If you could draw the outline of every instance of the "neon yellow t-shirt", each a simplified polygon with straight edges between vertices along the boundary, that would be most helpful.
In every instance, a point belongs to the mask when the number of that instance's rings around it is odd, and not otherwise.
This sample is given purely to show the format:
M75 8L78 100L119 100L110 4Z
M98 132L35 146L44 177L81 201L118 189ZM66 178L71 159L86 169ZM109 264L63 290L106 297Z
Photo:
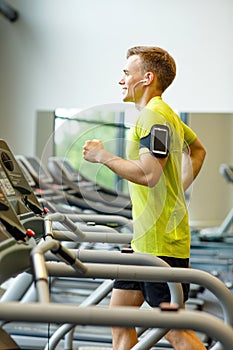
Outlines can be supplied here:
M192 143L195 139L196 135L188 126L184 124L176 113L163 101L161 97L158 96L151 99L147 105L140 114L136 122L135 126L131 128L127 148L127 159L139 159L142 152L150 152L147 148L140 148L140 139L150 133L151 127L155 124L165 124L169 127L170 141L170 149L166 165L158 183L152 188L129 182L129 188L133 207L132 214L133 212L134 231L132 243L132 247L134 251L152 254L158 256L167 256L181 258L188 258L190 255L190 232L188 220L188 214L182 184L182 173L181 169L182 159L182 151L185 146Z

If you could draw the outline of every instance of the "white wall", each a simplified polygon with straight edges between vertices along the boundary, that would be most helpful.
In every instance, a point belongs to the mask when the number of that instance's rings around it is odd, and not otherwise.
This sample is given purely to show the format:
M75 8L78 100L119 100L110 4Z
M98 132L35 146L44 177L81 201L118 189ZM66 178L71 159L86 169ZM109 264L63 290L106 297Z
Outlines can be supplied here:
M178 111L224 112L233 111L233 72L232 68L233 56L232 36L233 30L233 0L228 0L71 0L8 0L6 1L19 11L20 19L13 24L0 15L0 72L1 76L0 87L0 116L1 120L0 137L7 139L17 153L34 153L34 133L37 110L52 110L56 107L89 107L95 105L120 101L121 95L117 82L121 76L127 48L137 44L157 45L166 48L177 59L178 75L173 85L164 96L171 105Z
M233 0L75 0L5 0L19 11L20 16L18 22L12 23L0 15L0 138L4 138L16 154L34 155L36 146L35 135L37 111L50 111L58 107L88 108L95 105L121 102L121 92L118 83L125 60L125 54L128 47L140 44L161 46L169 51L176 59L178 70L177 78L163 98L178 111L193 112L233 113L233 71L232 67L233 57L232 35L233 31ZM202 130L202 120L199 120L199 129ZM209 134L211 139L212 129L207 129Z
M220 174L219 170L220 166L224 163L233 165L233 114L207 113L190 113L190 124L194 131L197 132L205 146L207 153L203 168L200 174L194 183L190 192L190 202L189 206L190 220L193 226L216 226L220 224L227 215L233 205L233 186Z

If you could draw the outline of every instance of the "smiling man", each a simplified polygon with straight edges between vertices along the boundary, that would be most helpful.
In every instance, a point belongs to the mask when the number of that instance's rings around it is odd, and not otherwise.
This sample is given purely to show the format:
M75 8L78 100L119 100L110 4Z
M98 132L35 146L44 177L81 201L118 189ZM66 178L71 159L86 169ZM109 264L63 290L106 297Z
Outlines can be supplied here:
M199 173L205 157L205 149L197 136L162 99L162 94L172 83L176 75L176 65L174 60L168 52L158 47L137 46L128 50L126 64L123 70L123 75L119 83L122 86L123 102L134 102L139 114L136 123L130 130L126 153L127 159L120 158L107 151L100 140L87 140L83 148L83 158L88 161L101 163L123 178L129 181L129 189L133 207L132 211L134 231L131 244L134 251L151 254L161 258L173 267L189 268L190 246L190 231L187 210L184 193ZM122 281L117 280L114 284L110 306L141 306L145 300L151 307L156 307L163 302L170 302L170 293L166 283ZM201 350L206 349L194 332L189 330L171 330L167 333L166 338L176 350ZM112 327L113 350L129 350L138 342L135 329ZM189 286L183 282L184 302L188 300Z

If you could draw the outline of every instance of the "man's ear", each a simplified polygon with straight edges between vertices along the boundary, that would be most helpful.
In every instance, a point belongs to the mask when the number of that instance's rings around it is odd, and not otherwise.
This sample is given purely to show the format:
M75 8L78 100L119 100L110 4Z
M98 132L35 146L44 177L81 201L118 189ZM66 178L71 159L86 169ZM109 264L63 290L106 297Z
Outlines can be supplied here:
M146 85L152 84L151 83L151 81L152 83L155 77L155 74L152 72L148 72L145 74L145 78L146 82L145 80Z

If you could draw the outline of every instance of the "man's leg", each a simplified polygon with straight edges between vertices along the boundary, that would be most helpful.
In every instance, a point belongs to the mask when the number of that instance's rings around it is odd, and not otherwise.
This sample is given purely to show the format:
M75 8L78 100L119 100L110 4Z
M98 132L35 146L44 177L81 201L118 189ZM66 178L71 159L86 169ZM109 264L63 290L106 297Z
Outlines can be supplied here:
M196 333L190 330L170 330L165 336L165 337L173 347L176 350L207 350L196 334ZM136 332L135 328L112 327L112 340L113 350L130 350L138 341ZM140 290L131 290L113 289L110 304L111 307L118 306L131 306L140 307L144 301L144 298Z
M196 333L190 330L172 330L167 333L165 337L173 347L176 350L206 350L206 348L200 340Z
M173 329L175 330L170 330L165 336L165 337L175 350L206 350L206 348L201 341L195 332L191 330L179 330ZM185 308L185 304L184 303L183 308Z
M136 332L135 328L112 327L112 340L113 350L128 350L132 348L138 341ZM140 290L133 290L113 289L110 304L111 307L118 306L129 306L140 307L144 301L144 298Z

